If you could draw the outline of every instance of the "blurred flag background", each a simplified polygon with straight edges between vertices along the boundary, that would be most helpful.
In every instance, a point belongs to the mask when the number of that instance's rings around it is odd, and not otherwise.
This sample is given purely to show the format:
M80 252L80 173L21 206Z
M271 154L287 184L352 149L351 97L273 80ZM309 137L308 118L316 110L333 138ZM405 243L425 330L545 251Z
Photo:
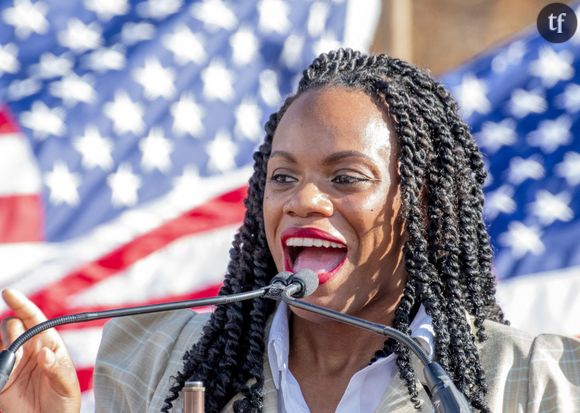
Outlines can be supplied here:
M73 312L215 295L227 263L230 240L243 215L242 201L251 166L251 155L263 136L262 125L294 87L298 76L317 54L343 45L368 49L381 11L379 1L359 2L266 0L255 1L111 0L9 0L0 5L0 287L15 286L33 299L51 317ZM580 334L580 326L573 316L580 313L580 252L576 234L580 233L580 140L574 137L580 132L580 36L556 46L541 39L534 27L442 77L459 101L464 114L487 157L490 173L487 185L487 216L495 250L500 298L513 325L526 330ZM83 411L92 411L91 374L103 323L62 327L61 331L74 359L85 396Z

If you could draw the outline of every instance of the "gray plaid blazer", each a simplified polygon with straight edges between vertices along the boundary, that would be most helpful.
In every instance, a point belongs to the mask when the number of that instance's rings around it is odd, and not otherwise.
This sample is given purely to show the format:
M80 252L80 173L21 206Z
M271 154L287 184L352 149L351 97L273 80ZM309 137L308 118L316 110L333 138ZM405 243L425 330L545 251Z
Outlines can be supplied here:
M114 412L160 412L171 385L170 377L174 375L181 369L183 353L199 338L203 326L208 319L208 315L199 315L190 311L171 312L117 319L108 323L105 328L95 368L94 383L97 413ZM535 337L507 326L487 321L486 328L489 338L480 348L481 361L486 373L489 388L488 401L492 411L513 413L560 412L565 413L580 412L580 340L561 336L544 334ZM416 412L410 402L406 387L397 375L385 392L376 412ZM264 401L266 413L276 412L278 404L277 395L267 357L264 359ZM420 397L424 402L422 413L433 412L433 408L422 386L418 385ZM232 405L237 396L223 409L224 413L233 413ZM181 412L181 402L179 398L174 404L173 412ZM415 369L420 382L422 369L415 359Z

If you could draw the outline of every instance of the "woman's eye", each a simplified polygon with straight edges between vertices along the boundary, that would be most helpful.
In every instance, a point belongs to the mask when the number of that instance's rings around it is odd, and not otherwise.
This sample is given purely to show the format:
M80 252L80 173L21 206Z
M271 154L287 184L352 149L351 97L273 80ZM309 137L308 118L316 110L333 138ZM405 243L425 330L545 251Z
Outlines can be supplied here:
M296 182L296 178L293 177L289 175L277 173L278 174L273 174L270 179L272 182L279 183L289 183Z
M366 178L347 175L338 175L332 179L332 182L338 184L355 184L361 182L365 182L369 180Z

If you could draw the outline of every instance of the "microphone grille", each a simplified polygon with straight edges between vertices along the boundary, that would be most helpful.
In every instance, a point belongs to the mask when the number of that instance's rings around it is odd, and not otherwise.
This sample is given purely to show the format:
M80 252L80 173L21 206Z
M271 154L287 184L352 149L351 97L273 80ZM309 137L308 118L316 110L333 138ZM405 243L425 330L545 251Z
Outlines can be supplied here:
M304 297L311 295L318 288L319 284L319 280L317 274L313 270L307 269L303 269L298 271L298 272L294 274L293 278L301 281L304 287L301 296Z

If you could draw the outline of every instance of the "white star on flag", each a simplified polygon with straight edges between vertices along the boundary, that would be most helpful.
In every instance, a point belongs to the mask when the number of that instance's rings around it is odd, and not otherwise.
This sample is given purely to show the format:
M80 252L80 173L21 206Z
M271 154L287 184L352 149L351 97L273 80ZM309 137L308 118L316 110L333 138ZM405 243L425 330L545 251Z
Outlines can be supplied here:
M262 114L258 105L254 101L246 100L237 107L235 112L236 122L235 130L238 135L253 141L258 141L261 137L261 124L260 122Z
M276 32L281 34L285 34L289 31L290 23L288 17L289 11L287 3L281 0L260 0L258 4L259 18L259 27L262 32L267 33Z
M464 76L460 85L454 91L462 113L467 118L475 112L482 113L488 113L491 107L490 103L486 96L487 88L484 80L478 79L469 73L468 75Z
M506 49L493 58L491 65L494 72L499 73L505 72L510 66L515 66L519 65L522 60L524 56L526 51L526 47L525 43L521 41L517 41L508 46Z
M127 0L85 0L84 4L87 9L92 11L96 14L100 20L107 21L116 16L120 16L128 13L129 9L129 5Z
M517 185L518 185L528 179L538 180L544 176L545 172L544 168L540 160L533 156L527 159L524 159L520 157L515 157L510 160L510 165L508 171L508 177L509 181Z
M163 67L157 58L148 58L145 62L143 67L136 70L135 73L135 80L144 88L144 95L147 99L152 100L159 98L169 99L173 97L175 93L175 75L173 70L168 67Z
M264 70L260 75L259 81L260 85L260 95L264 102L270 106L274 106L278 105L281 100L278 83L278 78L276 73L272 70Z
M287 67L291 68L295 68L300 61L301 56L303 51L304 45L305 40L303 36L295 34L291 34L285 41L280 59Z
M535 228L527 226L520 222L511 222L509 225L508 231L500 235L499 238L500 243L506 247L511 248L514 258L518 259L529 253L536 255L540 255L545 251L545 247L541 239L541 231Z
M320 2L316 2L311 5L309 12L307 24L307 28L309 35L313 37L318 36L323 32L326 25L326 21L330 10L327 3Z
M64 117L65 113L63 109L59 107L50 108L42 101L35 101L32 105L30 111L22 113L20 117L20 121L22 125L32 130L35 136L41 139L43 139L51 135L56 136L62 136L65 131Z
M121 164L116 172L111 174L107 178L107 182L111 190L111 201L112 205L120 207L127 206L129 207L137 204L138 198L138 191L141 186L141 179L133 173L130 165L125 163L126 164Z
M485 210L487 218L491 220L495 219L500 213L509 214L514 212L517 207L516 203L513 198L514 192L513 188L509 186L504 185L493 191L486 194Z
M547 103L543 94L539 91L528 91L524 89L517 89L512 92L510 100L508 104L509 110L515 117L522 118L531 113L542 113L546 111L547 107Z
M225 102L229 102L234 97L233 82L232 74L227 68L222 60L215 59L217 60L212 61L208 67L202 71L201 76L203 83L203 91L204 95L207 100L214 100L219 99Z
M197 188L200 182L200 178L198 170L192 165L188 165L183 170L182 174L173 180L173 190L171 194L171 200L178 205L192 205L195 200L199 197L199 192L191 189L193 188Z
M517 139L517 135L515 130L516 124L514 120L509 118L507 118L499 122L494 122L486 121L482 126L482 130L476 135L479 139L479 144L493 154L501 147L507 145L511 145L515 143Z
M20 64L16 56L17 56L18 50L16 45L12 43L9 43L4 45L0 44L0 76L4 73L15 73L20 69Z
M122 43L129 46L144 41L149 40L154 38L156 30L155 26L153 24L145 22L128 22L123 25L121 32Z
M69 106L72 106L80 102L88 104L93 103L96 98L96 93L93 87L94 83L94 79L90 75L78 76L76 73L72 72L71 73L57 81L52 83L49 88L51 94L56 97L62 99L65 104Z
M186 134L198 139L204 130L202 120L205 114L204 110L201 106L197 104L192 94L187 91L179 100L172 104L170 111L173 117L173 123L172 130L179 136Z
M161 172L167 172L171 166L171 160L170 156L173 149L173 146L170 140L165 137L161 128L156 127L151 129L147 137L140 140L139 144L142 154L141 164L144 170L147 171L157 170Z
M538 128L534 131L528 134L527 138L530 145L539 147L546 153L552 153L561 146L567 144L571 141L572 137L570 130L572 123L571 119L566 115L562 115L556 119L541 121Z
M95 126L86 126L84 135L74 140L74 145L77 151L81 154L83 166L88 169L98 167L104 170L110 169L113 163L113 160L111 155L113 147L111 140L102 136L99 131Z
M56 205L59 205L63 203L73 206L79 203L79 199L78 188L80 184L80 179L79 175L70 171L65 163L57 160L53 166L52 171L48 172L45 177L45 182L50 191L49 197L51 202Z
M101 46L102 42L101 26L94 22L87 24L78 19L71 19L68 23L66 28L58 33L58 39L61 46L71 49L74 52L79 54L87 51L88 50L95 49Z
M580 185L580 153L576 152L567 152L564 156L564 160L555 167L556 173L566 179L567 183L572 186Z
M3 13L3 19L5 23L14 27L16 36L23 40L28 38L32 33L41 34L47 33L48 29L48 22L46 19L47 6L44 2L40 1L33 3L29 0L14 0L13 7L5 9Z
M202 37L198 34L195 34L186 26L182 24L177 27L174 30L171 34L164 36L163 43L166 48L173 53L176 62L181 65L189 63L193 63L200 65L205 62L207 57Z
M137 12L140 16L145 18L164 19L169 16L176 13L181 7L184 2L181 0L148 0L144 3L139 3L137 6Z
M552 87L558 82L562 80L570 80L574 75L574 70L572 66L573 56L565 50L558 53L550 47L543 47L539 52L539 56L537 60L530 63L529 70L532 75L540 77L545 87Z
M250 28L246 27L241 27L236 33L231 36L230 41L231 48L233 52L233 60L235 64L239 66L246 65L254 59L258 51L259 44L258 40Z
M564 192L556 195L544 190L539 190L536 195L536 199L530 206L531 211L539 220L544 226L550 225L557 220L566 222L571 220L574 216L573 211L570 209L569 204L571 200L570 195Z
M126 64L126 59L122 49L118 46L114 46L110 48L100 48L89 54L83 58L84 64L89 68L94 71L101 73L114 70L122 70Z
M212 141L208 144L206 149L209 158L208 161L208 167L213 171L220 172L224 172L232 169L236 166L235 161L235 157L237 154L238 150L237 146L233 143L229 134L226 130L220 130Z
M567 85L563 93L556 97L556 101L559 106L565 109L568 113L572 114L576 113L580 111L580 85L571 83L572 84Z
M121 134L129 133L138 134L142 133L144 129L143 112L143 108L140 102L136 102L131 99L125 91L118 91L113 101L104 104L103 109L105 114L113 123L113 127L116 133Z
M64 76L71 72L73 65L72 59L69 55L65 54L58 56L49 52L45 52L40 57L39 63L30 66L29 71L29 75L43 79L47 79Z
M238 23L238 19L229 7L222 0L204 0L200 3L193 4L191 8L192 15L199 20L203 22L208 31L214 32L220 29L231 30L236 27Z
M20 80L17 79L12 81L8 87L7 92L8 99L14 101L30 96L38 91L42 88L42 84L37 80L33 78L29 78Z

